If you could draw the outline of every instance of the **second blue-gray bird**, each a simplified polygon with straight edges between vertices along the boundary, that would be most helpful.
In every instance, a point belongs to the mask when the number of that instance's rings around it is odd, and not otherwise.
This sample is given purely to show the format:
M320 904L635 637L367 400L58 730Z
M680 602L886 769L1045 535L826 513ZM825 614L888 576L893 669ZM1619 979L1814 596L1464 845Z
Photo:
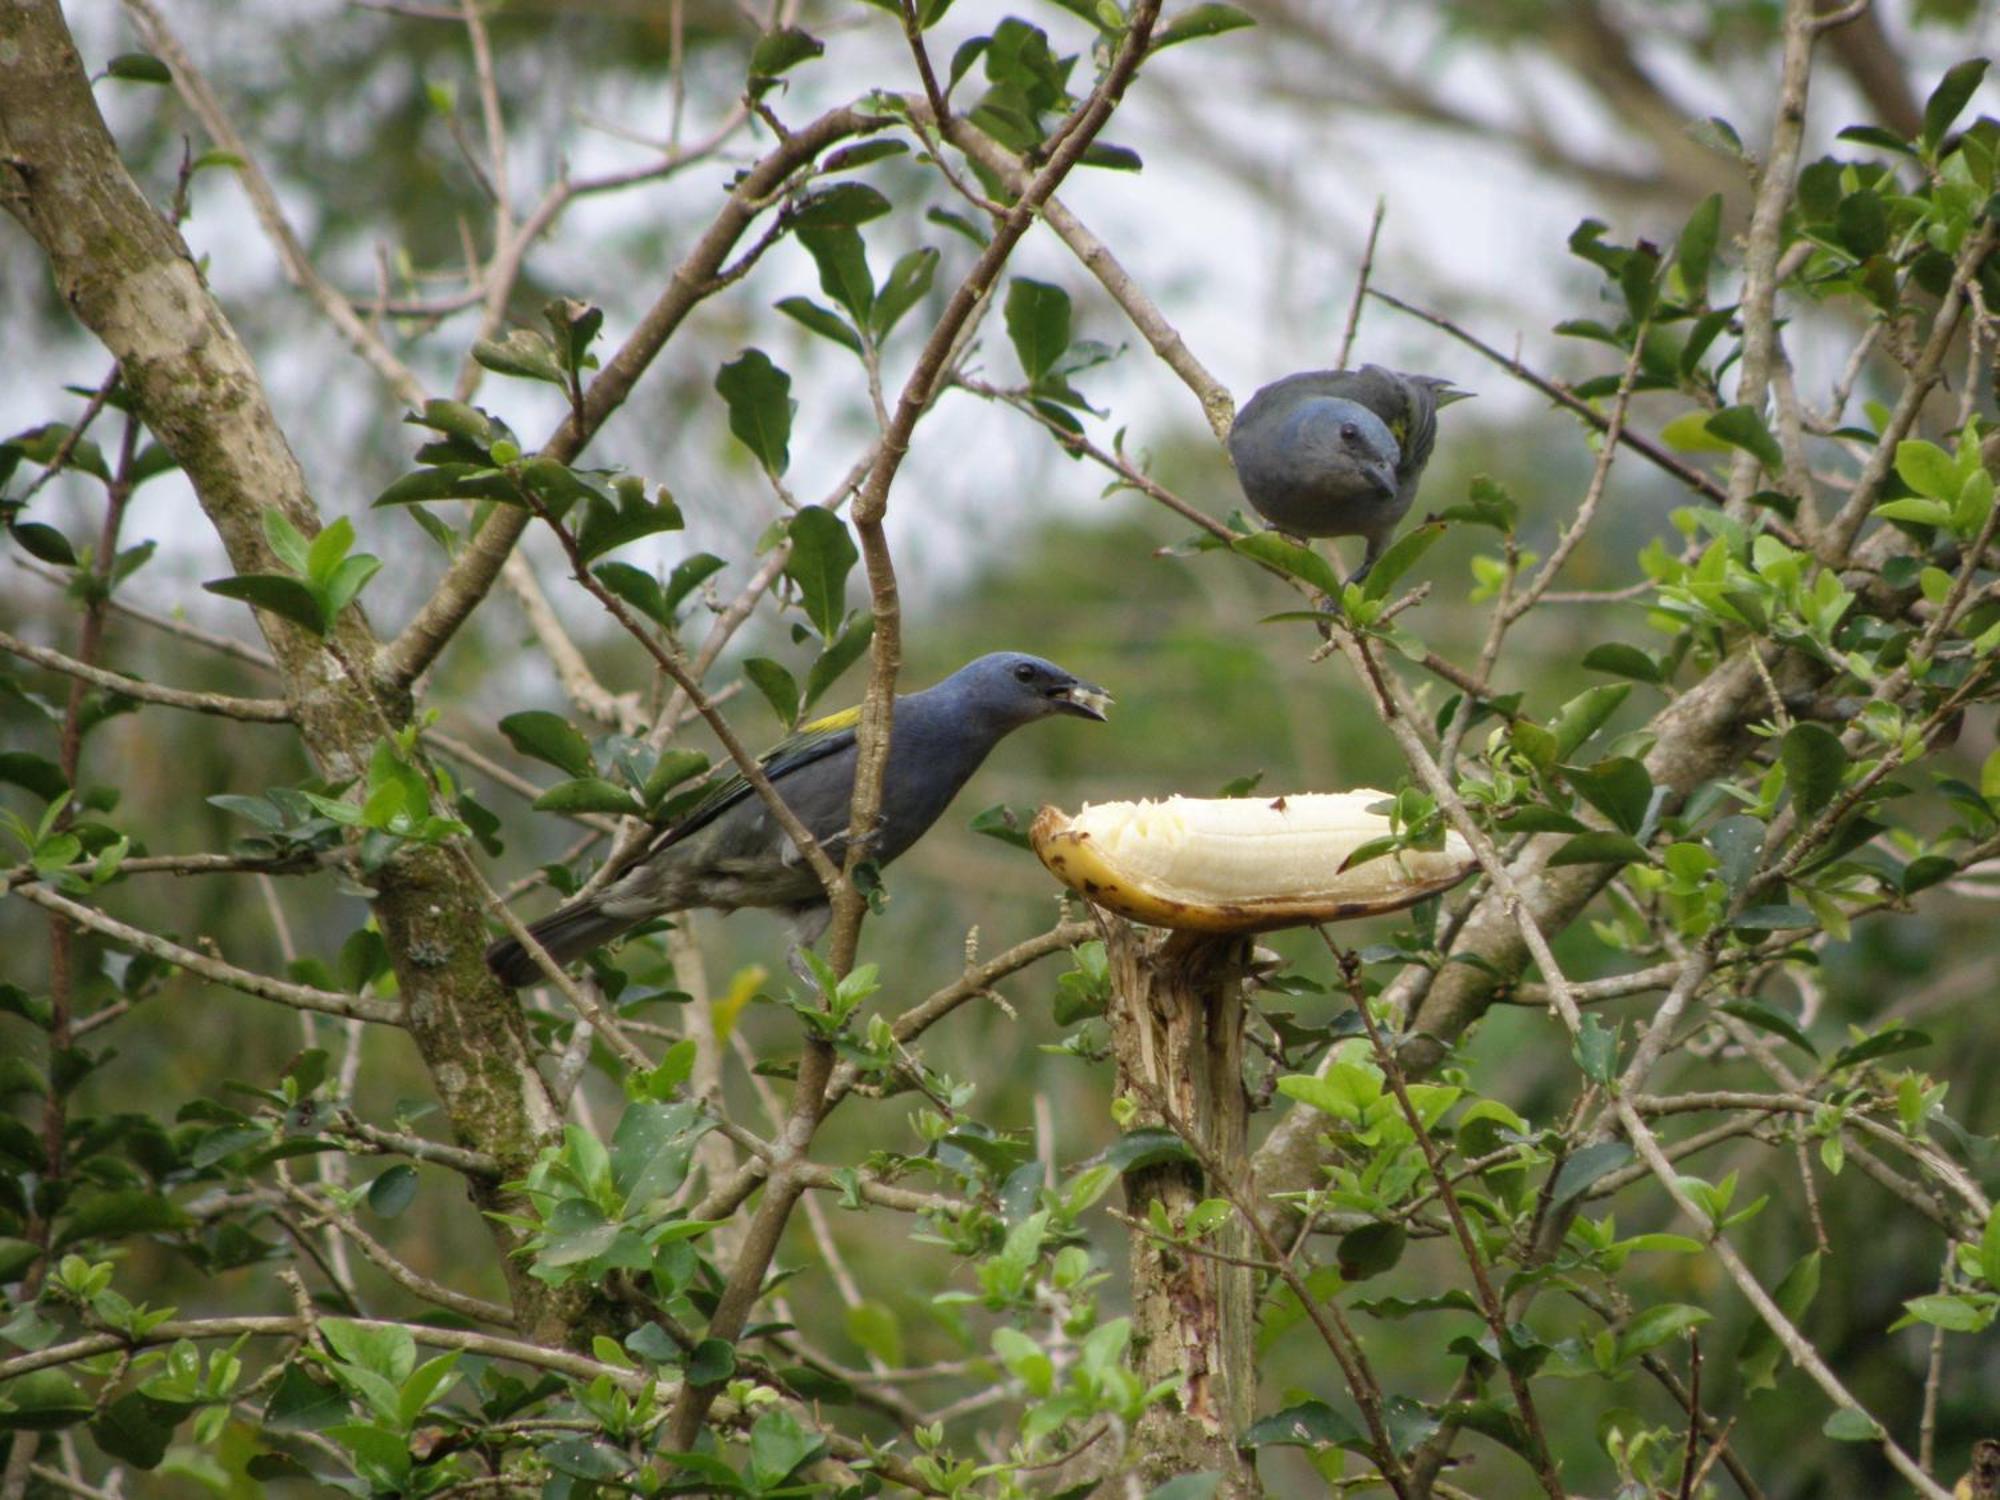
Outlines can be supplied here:
M775 908L791 919L795 947L811 944L824 930L831 913L825 888L741 773L721 778L703 801L629 854L597 891L531 924L529 931L558 963L568 963L652 917L692 908ZM868 848L871 859L883 866L904 852L928 830L998 742L1015 729L1041 718L1066 714L1102 721L1109 699L1103 691L1039 657L996 652L977 659L932 688L896 699L879 824ZM773 787L817 841L838 861L849 820L856 768L859 709L846 710L809 724L761 758ZM540 967L519 942L508 937L487 950L487 965L510 988L540 980Z
M1259 390L1238 413L1227 442L1245 497L1275 528L1300 537L1362 536L1366 552L1350 581L1359 581L1372 567L1415 498L1421 474L1435 444L1437 408L1470 395L1437 377L1407 374L1368 364L1357 371L1322 371L1294 374Z

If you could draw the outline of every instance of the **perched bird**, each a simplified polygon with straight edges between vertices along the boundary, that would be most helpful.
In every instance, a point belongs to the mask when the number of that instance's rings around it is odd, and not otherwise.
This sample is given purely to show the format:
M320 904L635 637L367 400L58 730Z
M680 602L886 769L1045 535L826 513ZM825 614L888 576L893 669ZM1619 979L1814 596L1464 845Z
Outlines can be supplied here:
M792 921L794 950L817 941L831 917L827 894L805 859L740 772L720 779L706 798L622 859L619 868L595 893L563 907L528 928L558 963L566 964L651 917L691 908L775 907ZM1029 722L1063 713L1101 721L1110 696L1044 659L1019 653L995 653L978 658L931 688L896 699L880 821L870 843L870 857L883 866L911 847L932 825L1001 738ZM858 707L812 722L761 758L764 770L782 798L831 856L840 858L848 826L857 755ZM489 948L485 961L501 982L516 988L538 981L542 971L518 941L508 937Z
M1237 415L1227 442L1243 492L1253 507L1278 529L1302 537L1362 536L1367 540L1364 558L1350 581L1363 579L1410 508L1435 439L1437 408L1470 395L1438 377L1404 374L1371 364L1358 370L1296 373L1259 390Z

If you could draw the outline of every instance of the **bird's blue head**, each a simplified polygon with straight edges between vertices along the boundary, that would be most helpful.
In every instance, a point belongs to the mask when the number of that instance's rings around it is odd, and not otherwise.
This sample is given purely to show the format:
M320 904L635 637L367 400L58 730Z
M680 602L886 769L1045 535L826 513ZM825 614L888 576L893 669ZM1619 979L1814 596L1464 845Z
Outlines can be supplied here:
M967 708L1010 728L1048 716L1066 714L1102 721L1112 700L1104 690L1037 656L1014 652L996 652L977 658L929 691L959 698Z
M1357 402L1339 398L1319 397L1303 401L1285 426L1284 438L1311 454L1315 467L1331 478L1347 477L1389 499L1398 493L1397 469L1402 459L1401 445L1379 415Z

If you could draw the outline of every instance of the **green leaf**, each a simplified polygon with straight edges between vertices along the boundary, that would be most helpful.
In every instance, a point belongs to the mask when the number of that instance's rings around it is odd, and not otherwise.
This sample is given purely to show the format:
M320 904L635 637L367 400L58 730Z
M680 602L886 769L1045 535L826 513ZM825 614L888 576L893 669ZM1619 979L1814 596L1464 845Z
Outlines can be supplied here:
M1833 1072L1884 1056L1931 1045L1932 1039L1927 1033L1911 1028L1897 1026L1841 1049L1828 1065L1828 1071Z
M249 574L205 582L202 586L206 591L228 598L237 599L277 615L318 635L324 634L326 627L318 597L298 578L276 574Z
M845 617L845 581L860 555L844 521L837 514L818 506L803 506L792 518L787 528L792 550L783 571L798 587L805 612L825 640L833 641Z
M824 648L809 670L800 707L802 711L810 708L866 652L874 630L873 614L859 614L833 642Z
M532 805L535 810L569 814L586 812L626 816L641 816L644 810L629 791L611 782L595 776L582 776L556 784L537 797Z
M582 734L562 716L546 711L523 711L502 718L498 726L515 750L522 754L552 765L576 778L590 776L594 770L594 763L588 742Z
M809 195L790 216L790 223L796 229L852 228L888 214L891 209L890 201L877 189L862 182L842 182Z
M1382 553L1364 581L1363 596L1369 599L1385 598L1396 581L1409 571L1444 533L1445 527L1441 521L1415 527L1401 536Z
M1597 1143L1574 1153L1566 1159L1557 1174L1551 1193L1551 1208L1560 1208L1582 1195L1595 1182L1630 1163L1636 1154L1628 1143L1614 1140Z
M1776 1334L1759 1318L1751 1324L1738 1351L1736 1365L1746 1393L1774 1386L1776 1371L1785 1354ZM1816 1296L1820 1281L1820 1252L1814 1250L1802 1257L1789 1268L1773 1294L1774 1300L1790 1322L1798 1326Z
M1776 440L1770 432L1761 413L1746 405L1735 405L1715 413L1707 419L1705 427L1710 434L1733 446L1749 452L1773 475L1783 474L1784 468L1783 454Z
M768 1410L752 1425L748 1447L748 1461L744 1476L753 1489L760 1491L775 1489L803 1464L817 1456L826 1447L826 1438L808 1428L786 1410Z
M663 593L663 606L670 616L676 612L680 604L704 581L728 566L725 560L713 554L703 552L695 554L675 566L669 574Z
M772 363L761 350L751 348L719 370L714 387L727 403L731 433L754 454L769 473L782 476L789 464L788 442L796 403L790 399L790 376Z
M1649 856L1646 848L1628 835L1614 831L1590 830L1569 839L1547 861L1551 867L1606 863L1624 864L1649 862Z
M159 85L169 85L173 82L171 70L163 60L146 52L134 51L119 54L110 59L104 70L107 76L125 81L133 81Z
M1843 1407L1834 1411L1824 1422L1822 1430L1827 1437L1846 1442L1866 1442L1878 1440L1882 1435L1881 1427L1862 1410L1852 1407Z
M1924 111L1921 141L1926 151L1935 151L1949 128L1976 92L1989 65L1986 58L1971 58L1957 64L1947 71L1927 100Z
M1251 1448L1274 1446L1323 1447L1360 1441L1362 1436L1356 1424L1323 1401L1307 1400L1257 1420L1243 1434L1240 1445Z
M654 574L624 562L610 561L601 564L592 570L593 576L617 597L642 615L663 627L670 627L673 622L672 612L666 607L662 586Z
M852 226L831 226L822 228L802 230L797 238L812 256L818 268L822 290L849 313L858 327L871 327L875 293L872 273L867 262L865 242Z
M1566 760L1598 731L1630 694L1630 687L1623 685L1602 685L1588 689L1558 710L1548 728L1555 741L1555 751L1558 758Z
M1802 1030L1789 1018L1763 1002L1749 999L1727 1002L1719 1008L1725 1013L1734 1016L1759 1029L1781 1037L1813 1057L1817 1057L1817 1050Z
M368 1204L372 1211L384 1217L397 1217L414 1201L419 1183L415 1169L406 1164L399 1164L389 1168L371 1182L367 1191Z
M871 324L877 340L886 338L900 319L929 291L940 256L937 250L923 246L900 257L877 293Z
M1972 1333L1984 1331L1994 1321L1994 1306L1990 1297L1978 1297L1956 1294L1933 1294L1909 1299L1904 1303L1908 1317L1903 1322L1914 1320L1937 1327L1949 1332Z
M1255 25L1253 18L1233 5L1221 3L1199 3L1180 13L1167 25L1154 34L1152 49L1156 52L1162 48Z
M1719 241L1722 204L1722 194L1716 193L1708 196L1695 208L1681 234L1676 253L1677 272L1688 297L1697 302L1705 301L1716 247Z
M702 1340L690 1354L684 1372L685 1379L693 1386L705 1386L719 1383L734 1374L736 1364L733 1346L729 1342L716 1338L707 1338Z
M1664 673L1653 657L1637 647L1625 643L1606 642L1592 648L1581 658L1581 665L1586 669L1629 678L1645 683L1658 684L1664 680Z
M92 1438L106 1453L144 1471L158 1467L166 1455L176 1426L192 1407L190 1403L160 1400L136 1390L120 1395L91 1425Z
M51 1431L78 1424L90 1418L95 1410L94 1403L65 1375L55 1369L43 1369L0 1383L0 1431L16 1430Z
M157 1191L137 1187L102 1190L81 1190L66 1204L56 1245L64 1248L86 1239L170 1231L185 1227L189 1220L175 1204Z
M801 63L823 56L825 45L799 27L787 26L765 33L752 48L748 70L752 96L761 96L779 76Z
M1653 784L1643 764L1631 757L1612 757L1587 767L1563 766L1563 774L1574 790L1623 832L1635 835L1640 831L1652 802Z
M644 784L642 796L648 808L656 807L673 787L707 771L710 765L709 756L699 751L671 748L661 752Z
M1174 1131L1161 1127L1142 1127L1122 1133L1114 1142L1091 1158L1088 1165L1109 1165L1122 1175L1152 1167L1177 1163L1194 1163L1196 1158L1185 1142Z
M1936 445L1923 440L1906 440L1898 444L1895 457L1895 467L1899 477L1917 494L1936 500L1950 502L1956 498L1962 485L1955 461L1952 456Z
M1179 1475L1163 1482L1146 1493L1145 1500L1212 1500L1220 1485L1221 1477L1220 1473L1204 1471Z
M586 563L642 537L682 529L685 519L667 491L662 487L651 502L646 498L644 483L633 476L621 476L612 482L615 503L594 492L585 499L583 518L576 535L578 554Z
M1660 433L1661 440L1677 451L1687 453L1732 452L1732 445L1711 433L1708 424L1710 413L1698 408L1683 413L1664 424Z
M1690 1305L1669 1303L1650 1307L1631 1320L1617 1335L1616 1356L1620 1364L1659 1346L1701 1324L1712 1320L1713 1314L1702 1308Z
M765 698L781 721L789 727L797 720L799 709L799 688L792 674L781 664L771 658L753 657L743 663L744 674Z
M1838 736L1821 724L1800 721L1788 731L1780 747L1780 757L1788 784L1803 816L1809 818L1816 814L1832 800L1840 788L1849 757Z
M810 330L841 345L857 355L862 352L863 346L859 337L849 325L834 311L803 296L792 296L780 300L774 306Z
M9 532L15 542L36 559L55 566L72 567L77 564L77 557L67 537L53 525L30 521L16 523L9 527Z
M1016 276L1010 283L1004 307L1005 325L1030 386L1038 386L1068 347L1071 339L1071 306L1069 296L1061 287Z
M1408 1232L1402 1225L1391 1222L1377 1222L1359 1227L1342 1236L1337 1246L1336 1261L1343 1280L1351 1284L1391 1270L1401 1258L1408 1241Z
M561 386L565 384L564 372L553 347L545 336L534 330L517 328L509 331L504 339L483 339L476 341L472 349L473 359L483 367L500 374L540 381Z
M1606 1026L1596 1014L1586 1014L1582 1019L1582 1026L1573 1043L1572 1055L1587 1078L1601 1086L1608 1086L1614 1081L1619 1043L1619 1030Z
M1266 530L1232 538L1230 545L1232 550L1305 582L1322 594L1334 598L1340 597L1342 586L1330 564L1315 550L1284 539L1278 533Z

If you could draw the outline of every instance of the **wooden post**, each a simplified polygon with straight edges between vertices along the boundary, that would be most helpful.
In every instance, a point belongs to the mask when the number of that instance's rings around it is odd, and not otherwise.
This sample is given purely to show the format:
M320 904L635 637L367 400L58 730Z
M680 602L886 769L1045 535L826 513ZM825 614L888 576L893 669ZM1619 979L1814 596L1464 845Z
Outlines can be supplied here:
M1165 1125L1160 1099L1236 1182L1247 1181L1248 1100L1243 1083L1243 1032L1251 939L1142 929L1100 910L1113 989L1109 1012L1119 1092L1140 1105L1133 1127ZM1220 1496L1239 1497L1258 1494L1254 1463L1236 1444L1252 1415L1256 1390L1253 1351L1254 1286L1250 1269L1181 1250L1135 1230L1130 1255L1136 1372L1148 1385L1178 1374L1184 1377L1179 1396L1149 1410L1138 1424L1125 1467L1147 1489L1177 1475L1210 1471L1221 1476ZM1133 1170L1124 1177L1130 1214L1144 1222L1157 1202L1176 1224L1204 1198L1225 1196L1194 1163L1180 1160ZM1234 1222L1204 1242L1227 1255L1247 1254L1248 1230Z

